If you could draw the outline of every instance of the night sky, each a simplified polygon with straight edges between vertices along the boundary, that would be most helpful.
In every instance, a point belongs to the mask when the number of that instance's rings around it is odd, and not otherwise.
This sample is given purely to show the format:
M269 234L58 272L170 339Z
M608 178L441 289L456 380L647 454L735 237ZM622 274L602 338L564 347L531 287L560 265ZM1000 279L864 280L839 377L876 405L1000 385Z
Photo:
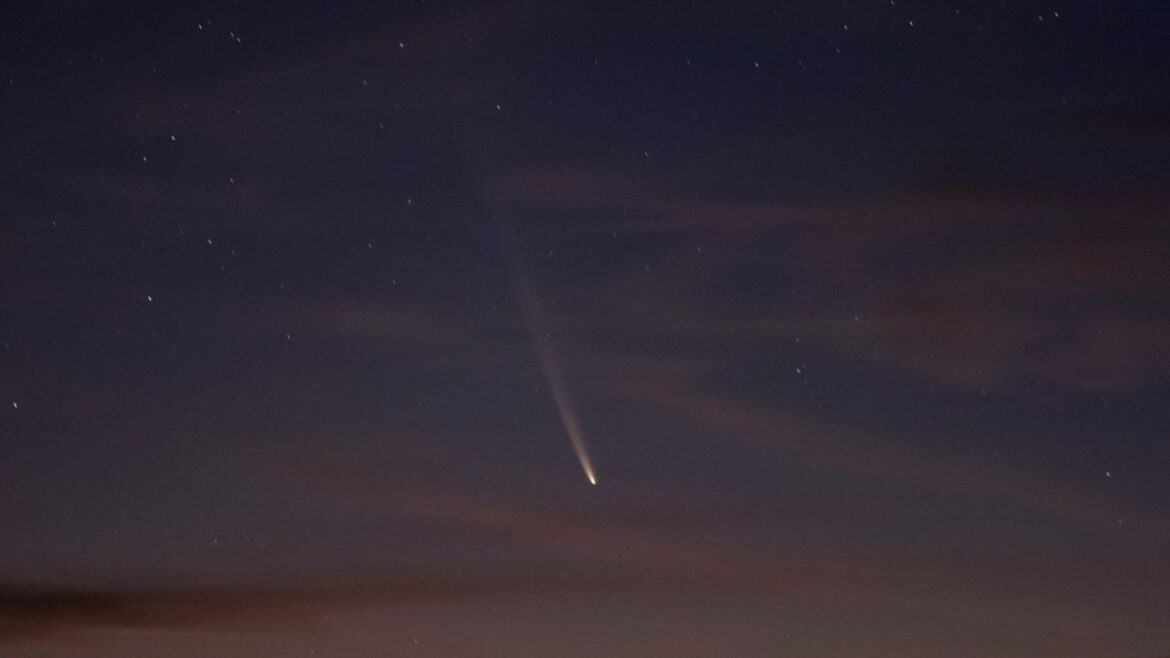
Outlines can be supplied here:
M1164 0L973 0L412 2L5 0L0 16L0 654L8 658L433 657L1165 658L1170 647L1170 8Z

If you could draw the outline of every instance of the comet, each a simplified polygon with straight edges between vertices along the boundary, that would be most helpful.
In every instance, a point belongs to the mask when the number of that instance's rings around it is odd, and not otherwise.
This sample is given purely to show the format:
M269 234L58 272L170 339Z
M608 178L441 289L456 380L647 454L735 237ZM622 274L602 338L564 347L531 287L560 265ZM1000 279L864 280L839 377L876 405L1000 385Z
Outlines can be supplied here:
M598 482L578 413L570 391L561 361L543 315L536 295L529 281L518 239L511 226L507 224L504 228L504 247L507 255L518 304L521 310L526 328L531 338L541 371L553 397L558 414L575 454L586 477L590 484L596 486Z

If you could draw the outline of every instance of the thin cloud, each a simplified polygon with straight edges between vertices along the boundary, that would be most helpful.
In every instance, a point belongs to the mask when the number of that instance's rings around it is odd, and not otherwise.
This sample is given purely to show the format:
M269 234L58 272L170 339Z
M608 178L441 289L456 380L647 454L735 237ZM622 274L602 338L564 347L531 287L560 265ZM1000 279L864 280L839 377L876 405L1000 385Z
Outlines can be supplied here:
M1169 251L1155 221L1168 208L1166 198L1132 193L1111 200L1089 192L1061 193L997 182L985 188L935 180L878 198L743 202L694 193L701 183L695 176L645 171L618 172L563 166L522 170L493 180L487 193L502 203L529 208L578 211L556 231L634 234L686 242L647 261L645 270L613 271L607 279L552 291L551 300L566 299L564 316L552 320L581 331L684 339L695 358L734 335L741 346L796 339L848 362L875 364L963 389L1009 392L1033 385L1099 390L1139 387L1164 380L1170 372L1170 327L1154 310L1167 301L1159 283ZM735 311L742 280L774 281L774 300L749 312Z
M864 448L863 445L888 444L869 436L865 444L849 430L810 421L768 414L685 387L647 378L615 379L609 383L611 389L638 402L652 404L672 414L681 414L702 422L721 437L730 437L750 449L780 454L806 468L859 478L894 483L910 489L922 489L949 496L1005 501L1074 522L1107 528L1127 523L1138 532L1170 538L1170 524L1167 520L1149 516L1038 475L1022 473L1006 466L994 468Z
M1075 605L1055 604L1044 593L1007 602L1003 597L1004 576L1043 583L1036 593L1059 592L1069 573L1083 573L1083 566L1059 563L1033 564L1024 558L1007 562L960 557L937 558L872 550L848 550L776 546L765 549L737 544L716 533L717 540L703 539L679 528L615 523L606 509L585 514L539 509L502 500L487 499L444 490L406 489L387 485L353 467L335 467L321 483L333 490L380 501L391 509L442 522L469 534L510 538L528 547L552 554L555 561L575 565L593 574L635 574L653 587L667 586L693 592L717 591L774 596L810 596L882 606L900 605L951 617L1033 629L1069 636L1110 636L1125 622ZM715 526L720 522L700 513L693 520Z
M279 585L120 587L71 587L0 583L0 645L68 638L84 632L104 629L198 631L284 631L327 623L329 618L352 609L417 606L446 601L486 597L561 596L642 590L663 585L635 574L581 572L570 565L530 564L522 568L510 565L482 566L437 570L419 569L396 578L362 576L298 585L289 582L305 582L305 577L282 577Z

